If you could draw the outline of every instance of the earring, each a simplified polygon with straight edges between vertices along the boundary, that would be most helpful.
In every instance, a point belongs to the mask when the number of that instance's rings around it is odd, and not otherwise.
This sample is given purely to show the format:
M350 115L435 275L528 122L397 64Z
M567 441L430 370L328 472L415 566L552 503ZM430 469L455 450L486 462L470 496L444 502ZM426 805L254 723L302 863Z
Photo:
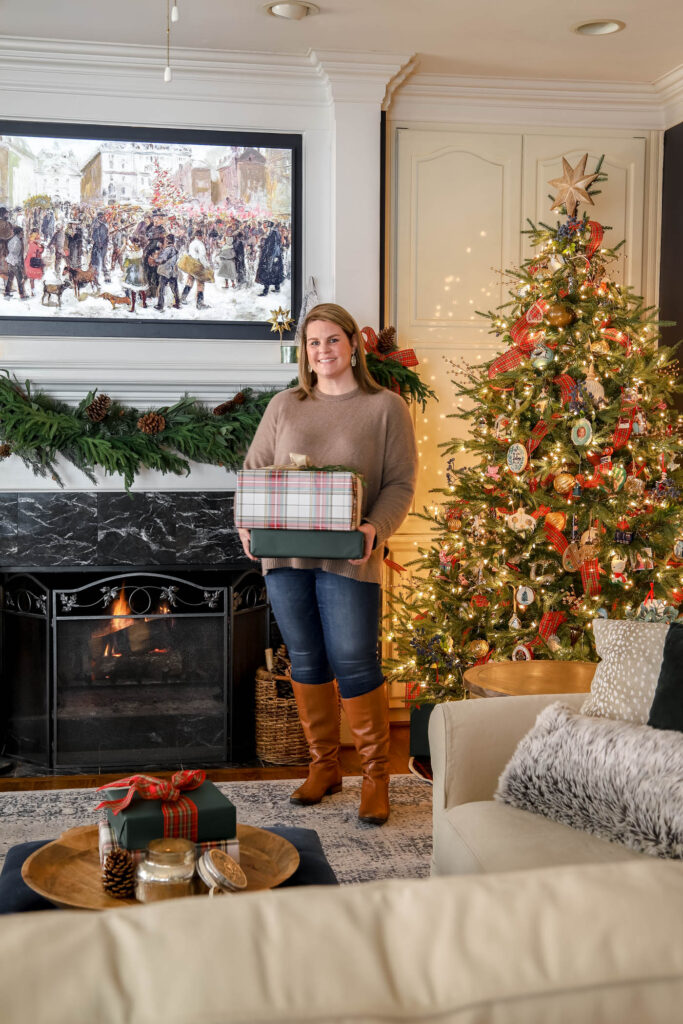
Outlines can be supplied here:
M352 354L350 362L351 366L354 367L356 366L357 362L356 352L354 351Z
M306 371L309 375L313 372L312 371L310 364L307 363L306 366Z

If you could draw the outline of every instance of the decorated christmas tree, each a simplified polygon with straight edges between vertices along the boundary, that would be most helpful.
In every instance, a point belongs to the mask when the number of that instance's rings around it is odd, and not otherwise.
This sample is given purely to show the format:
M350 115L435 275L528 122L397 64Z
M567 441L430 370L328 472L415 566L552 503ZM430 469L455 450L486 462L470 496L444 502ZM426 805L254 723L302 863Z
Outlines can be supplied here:
M154 171L152 180L151 199L153 206L167 211L189 201L190 197L173 178L170 171L161 167L158 160L154 158Z
M465 411L456 415L468 421L468 438L444 444L447 486L435 490L435 505L420 515L431 524L433 540L393 594L390 633L396 656L387 663L391 678L407 682L409 695L421 704L462 697L464 670L487 661L541 659L596 660L592 623L596 617L674 619L683 596L683 538L681 420L672 406L679 368L673 349L659 347L657 313L630 290L609 279L617 250L604 247L604 227L585 213L577 217L578 203L594 205L590 187L605 178L600 172L586 173L586 156L573 168L564 160L564 176L549 183L557 190L552 207L563 219L554 225L529 223L534 255L510 274L512 301L485 316L506 348L500 356L476 368L454 367L453 385Z

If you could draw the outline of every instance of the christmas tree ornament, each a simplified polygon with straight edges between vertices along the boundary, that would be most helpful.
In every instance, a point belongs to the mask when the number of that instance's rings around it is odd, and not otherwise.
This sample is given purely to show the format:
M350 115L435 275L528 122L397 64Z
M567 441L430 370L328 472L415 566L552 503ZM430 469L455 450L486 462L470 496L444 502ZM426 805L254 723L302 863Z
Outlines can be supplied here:
M97 423L105 419L112 405L112 401L111 397L105 394L100 394L95 397L92 402L87 405L85 409L86 414L92 423Z
M520 643L513 648L511 656L511 660L516 662L533 660L533 656L529 647L524 644Z
M556 576L554 562L544 561L531 562L530 567L530 576L531 580L537 582L541 585L551 583L555 580Z
M673 546L673 554L676 559L683 561L683 538L678 538L675 542Z
M462 520L454 516L446 519L447 528L449 532L456 532L461 529L462 525Z
M647 433L648 426L646 417L642 410L637 410L632 421L632 433L636 435L643 435Z
M565 266L565 261L562 255L558 253L554 253L550 258L548 262L548 267L554 274Z
M511 472L518 475L526 469L529 459L528 453L526 447L520 443L516 442L508 447L506 458L507 465Z
M611 351L611 348L608 341L602 336L600 336L590 341L590 352L597 355L609 355Z
M554 490L559 494L565 495L569 493L573 487L575 479L572 474L565 472L561 472L554 477L553 482Z
M625 492L632 496L638 497L643 495L645 488L645 480L640 477L638 477L631 475L627 479L624 485Z
M494 423L494 435L497 440L502 441L509 441L510 437L510 421L508 417L503 414L499 414Z
M484 657L489 651L489 644L485 639L479 638L468 643L467 648L469 654L476 659Z
M554 511L546 514L545 518L545 522L552 526L556 529L560 531L564 530L567 520L566 512L561 511Z
M532 365L535 369L544 370L554 361L554 354L551 349L541 344L542 345L536 345L530 354L530 360Z
M563 569L567 572L575 572L579 570L582 562L578 546L574 541L567 546L562 555L562 563Z
M613 469L612 474L612 487L614 492L617 493L623 489L627 479L627 469L623 463L619 462Z
M572 492L573 499L580 498L583 492L580 482L576 480L573 487Z
M521 506L514 514L508 516L508 526L515 532L523 534L529 532L533 532L537 524L537 520L532 516L526 513Z
M548 648L552 653L556 653L560 650L562 646L560 638L556 634L552 634L545 641Z
M595 374L593 363L591 366L585 379L582 383L583 389L589 394L597 408L601 408L606 404L605 391L603 386Z
M524 608L532 604L535 599L535 593L533 589L527 585L522 585L515 591L515 596L517 604Z
M625 571L627 563L627 559L620 556L613 556L610 563L611 575L611 580L622 584L626 583Z
M582 418L575 422L571 430L571 440L576 447L582 448L589 444L593 436L592 424L586 418Z
M559 210L564 206L569 217L574 219L577 207L581 202L587 204L594 205L593 200L587 190L598 177L598 173L586 174L586 164L588 157L587 152L578 162L576 166L572 167L564 156L562 159L563 177L554 179L547 182L558 192L551 208L552 211Z
M598 559L597 557L599 550L599 545L596 541L581 542L578 549L578 554L580 566Z
M575 318L573 310L569 307L561 303L552 303L545 312L545 319L548 324L553 327L563 327L572 323Z

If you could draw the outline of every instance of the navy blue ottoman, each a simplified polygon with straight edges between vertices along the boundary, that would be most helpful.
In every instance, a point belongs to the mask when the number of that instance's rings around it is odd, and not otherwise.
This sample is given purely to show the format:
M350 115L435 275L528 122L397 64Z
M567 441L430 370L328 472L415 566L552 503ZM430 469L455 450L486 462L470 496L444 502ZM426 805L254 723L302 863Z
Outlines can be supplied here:
M22 865L29 855L50 840L29 842L10 847L0 874L0 914L6 914L38 910L53 910L57 908L25 884L21 876ZM310 829L282 826L273 826L265 830L285 838L295 846L300 856L300 863L295 873L282 883L280 888L301 885L337 885L337 879L325 855L317 833Z

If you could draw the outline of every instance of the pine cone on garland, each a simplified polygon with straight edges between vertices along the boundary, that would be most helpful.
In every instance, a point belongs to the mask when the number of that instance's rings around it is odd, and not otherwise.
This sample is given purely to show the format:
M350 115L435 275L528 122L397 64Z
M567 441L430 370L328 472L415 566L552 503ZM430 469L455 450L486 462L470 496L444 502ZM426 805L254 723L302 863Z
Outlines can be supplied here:
M155 435L164 431L166 424L164 416L159 413L153 412L149 412L138 419L137 424L138 429L142 432L149 435Z
M392 326L387 326L381 330L377 336L377 348L380 353L384 355L396 350L397 346L396 339L396 329Z
M112 400L107 394L100 394L94 398L92 402L86 407L85 412L91 422L96 423L100 422L105 419L112 405Z
M2 443L0 446L0 459L4 459L10 456L12 452L11 444L7 443Z
M117 898L133 898L135 891L135 864L129 852L121 848L115 848L106 856L103 871L103 886L106 892Z
M243 391L240 391L231 399L219 405L213 409L213 414L217 416L222 416L230 412L234 411L234 409L245 403L245 395Z

